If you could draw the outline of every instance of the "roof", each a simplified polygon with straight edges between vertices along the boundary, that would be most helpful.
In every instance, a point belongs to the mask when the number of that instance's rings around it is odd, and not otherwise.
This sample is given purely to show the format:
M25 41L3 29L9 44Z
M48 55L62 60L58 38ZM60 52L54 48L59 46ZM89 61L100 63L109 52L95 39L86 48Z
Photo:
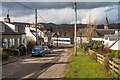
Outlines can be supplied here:
M115 35L105 35L105 39L108 38L109 38L110 42L111 41L117 40L120 36L120 32L117 33L113 34Z
M107 16L104 24L105 25L109 25L108 19Z
M36 31L32 30L30 30L32 34L36 37ZM43 37L41 35L37 37L40 39Z
M99 38L98 37L104 37L104 35L110 35L110 34L114 34L116 30L118 30L118 29L107 29L106 31L105 29L95 29L94 32L92 33L93 34L93 37ZM86 28L80 29L77 31L77 35L79 38L81 35L82 37L87 37L88 35L85 33L86 32ZM88 28L87 28L88 29ZM89 31L89 30L88 30Z
M20 35L25 34L24 29L18 26L18 32L15 32L15 28L14 28L16 25L10 23L0 22L3 26L4 24L5 30L6 31L2 32L2 35Z

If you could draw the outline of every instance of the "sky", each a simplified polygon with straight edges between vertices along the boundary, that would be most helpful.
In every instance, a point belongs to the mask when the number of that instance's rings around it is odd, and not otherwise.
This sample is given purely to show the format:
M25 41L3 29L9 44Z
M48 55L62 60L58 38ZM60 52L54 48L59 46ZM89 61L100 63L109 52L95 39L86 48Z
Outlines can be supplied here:
M53 0L50 2L46 1L42 2L42 0L41 1L34 0L36 2L34 2L31 0L31 2L24 1L24 2L21 0L18 1L12 0L9 3L7 0L3 2L2 2L0 6L2 6L2 8L0 8L1 12L0 13L2 16L0 16L0 21L3 21L4 17L6 17L9 8L9 14L12 22L28 22L30 23L35 22L35 13L34 9L37 8L37 11L39 15L37 15L38 17L38 22L54 23L59 24L74 24L74 9L73 7L74 1L72 0L68 2L56 2ZM95 23L94 22L96 19L98 25L99 24L104 24L106 16L106 12L108 17L109 23L118 23L118 1L116 0L111 0L111 2L104 2L101 0L101 2L98 2L98 0L95 1L97 2L89 2L92 0L88 0L88 2L82 1L77 2L77 23L80 24L78 23L86 24L88 21L89 17L91 18L91 22ZM42 18L40 17L41 15L42 17Z

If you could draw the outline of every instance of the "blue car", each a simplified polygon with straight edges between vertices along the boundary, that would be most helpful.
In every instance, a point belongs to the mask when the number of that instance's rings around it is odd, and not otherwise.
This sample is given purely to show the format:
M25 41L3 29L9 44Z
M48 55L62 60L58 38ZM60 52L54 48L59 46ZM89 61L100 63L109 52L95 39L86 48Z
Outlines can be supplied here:
M34 46L34 47L32 51L32 56L45 56L45 54L44 47L40 46Z

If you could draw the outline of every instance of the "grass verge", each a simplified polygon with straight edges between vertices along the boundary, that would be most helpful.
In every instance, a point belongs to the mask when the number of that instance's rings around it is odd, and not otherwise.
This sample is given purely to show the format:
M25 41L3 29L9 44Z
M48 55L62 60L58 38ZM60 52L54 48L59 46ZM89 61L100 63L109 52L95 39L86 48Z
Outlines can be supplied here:
M80 48L77 48L76 51L79 52L84 51ZM73 47L72 52L74 52L74 48Z
M76 56L71 56L71 61L69 69L67 73L66 74L66 78L113 78L111 77L110 77L108 73L104 71L104 69L102 65L98 63L94 60L91 59L89 55L80 55Z

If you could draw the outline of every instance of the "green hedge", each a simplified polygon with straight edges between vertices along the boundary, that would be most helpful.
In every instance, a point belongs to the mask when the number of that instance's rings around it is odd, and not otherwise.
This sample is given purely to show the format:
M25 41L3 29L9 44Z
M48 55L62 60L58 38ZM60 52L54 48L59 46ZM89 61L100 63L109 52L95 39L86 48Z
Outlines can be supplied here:
M26 55L26 49L24 45L22 43L18 48L20 52L21 57L22 55Z
M98 41L92 41L88 43L82 43L81 48L85 51L89 48L95 51L98 50L103 50L104 46L102 42Z
M4 60L8 59L9 55L8 53L4 52L2 52L2 60Z
M107 53L105 56L110 60L114 60L112 59L115 58L120 59L120 50L113 50L115 51L111 51L111 53Z

